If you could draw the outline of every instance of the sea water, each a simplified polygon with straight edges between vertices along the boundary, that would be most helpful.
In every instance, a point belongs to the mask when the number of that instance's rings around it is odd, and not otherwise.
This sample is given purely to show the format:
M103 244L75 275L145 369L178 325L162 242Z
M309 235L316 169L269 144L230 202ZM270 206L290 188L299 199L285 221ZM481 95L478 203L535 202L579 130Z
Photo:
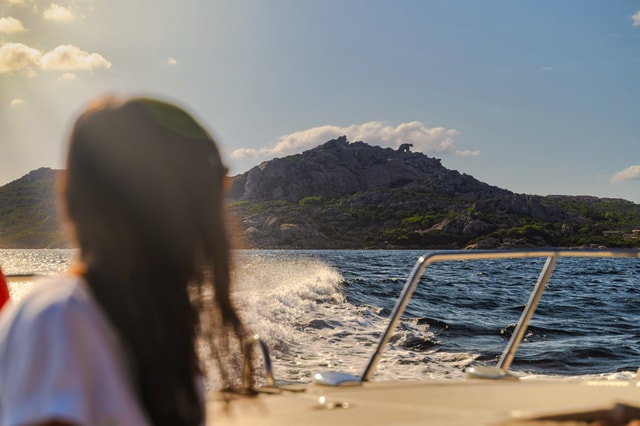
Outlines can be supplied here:
M234 298L247 324L268 344L277 381L309 382L315 372L340 371L361 375L388 321L388 317L415 262L425 251L355 250L248 250L235 252ZM544 263L544 258L433 263L426 271L371 380L407 379L418 380L463 378L465 368L472 363L494 364L506 346ZM633 378L640 362L640 261L636 259L606 259L560 258L511 368L519 376L531 378L551 375L578 378L601 376L608 378ZM55 275L68 270L76 252L72 250L0 250L0 263L6 275L24 274ZM21 278L10 282L11 297L18 300L31 286L34 280Z

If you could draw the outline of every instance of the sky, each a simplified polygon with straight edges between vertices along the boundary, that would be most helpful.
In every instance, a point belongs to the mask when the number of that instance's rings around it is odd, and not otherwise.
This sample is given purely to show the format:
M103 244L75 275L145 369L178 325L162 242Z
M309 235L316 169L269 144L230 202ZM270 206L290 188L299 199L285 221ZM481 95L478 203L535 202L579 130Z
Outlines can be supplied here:
M640 204L640 0L455 0L0 0L0 186L41 167L64 168L65 144L75 116L95 97L106 94L154 96L177 102L196 116L217 139L232 175L243 173L264 161L302 152L341 135L373 145L393 147L412 142L413 150L442 160L443 165L493 185L519 193L542 195L552 194L623 198Z

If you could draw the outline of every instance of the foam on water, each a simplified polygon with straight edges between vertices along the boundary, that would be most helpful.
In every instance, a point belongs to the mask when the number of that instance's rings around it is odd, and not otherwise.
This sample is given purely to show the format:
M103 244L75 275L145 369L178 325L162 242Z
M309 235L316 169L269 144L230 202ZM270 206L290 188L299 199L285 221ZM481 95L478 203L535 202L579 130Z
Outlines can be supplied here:
M381 309L368 306L355 306L347 302L343 294L344 279L338 271L327 263L316 258L281 255L267 256L246 252L240 257L235 277L239 287L235 294L237 303L249 326L266 341L272 353L276 378L285 381L309 381L314 373L321 371L342 371L361 375L388 321L379 315ZM421 324L417 321L403 321L394 334L374 377L378 379L419 379L453 377L463 377L463 367L475 359L475 354L436 353L436 337L427 324Z

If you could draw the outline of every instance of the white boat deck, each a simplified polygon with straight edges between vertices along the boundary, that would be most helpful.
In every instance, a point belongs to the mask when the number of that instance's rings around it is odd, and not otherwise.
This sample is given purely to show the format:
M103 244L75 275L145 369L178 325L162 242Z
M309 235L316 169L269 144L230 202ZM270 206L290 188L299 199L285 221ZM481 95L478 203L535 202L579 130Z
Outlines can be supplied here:
M608 420L607 425L628 425L632 419L640 419L640 411L625 406L640 406L640 388L635 381L615 381L609 380L576 382L540 380L520 381L467 380L463 381L417 382L370 382L356 386L334 387L315 385L300 388L303 392L283 392L279 394L262 394L256 398L236 397L224 403L219 394L212 397L208 405L208 418L213 425L253 426L258 425L329 425L333 426L350 425L532 425L567 425L592 424L596 420ZM569 420L557 416L571 414ZM542 421L540 417L556 417Z

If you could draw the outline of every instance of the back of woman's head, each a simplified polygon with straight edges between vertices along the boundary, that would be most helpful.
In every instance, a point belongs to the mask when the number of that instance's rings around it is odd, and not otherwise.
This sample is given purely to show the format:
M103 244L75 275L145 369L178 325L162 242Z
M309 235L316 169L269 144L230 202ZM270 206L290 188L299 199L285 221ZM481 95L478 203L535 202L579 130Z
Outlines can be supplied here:
M241 325L229 298L229 250L224 218L223 189L226 171L215 143L209 134L185 111L171 104L155 100L103 98L86 110L76 121L70 140L65 181L63 185L63 201L80 249L85 276L97 299L117 329L130 352L141 399L155 424L196 424L202 421L203 410L194 381L200 370L196 345L200 337L209 342L214 355L223 357L225 349L212 344L220 336L239 336ZM200 321L203 313L208 321Z
M166 103L145 99L122 101L108 97L89 108L77 121L71 137L67 165L67 182L65 194L69 215L76 227L78 241L85 254L117 254L133 245L147 245L154 248L159 242L163 249L172 249L176 258L189 255L189 249L205 237L207 229L196 229L206 226L219 216L222 208L222 182L226 172L212 138L184 111Z

